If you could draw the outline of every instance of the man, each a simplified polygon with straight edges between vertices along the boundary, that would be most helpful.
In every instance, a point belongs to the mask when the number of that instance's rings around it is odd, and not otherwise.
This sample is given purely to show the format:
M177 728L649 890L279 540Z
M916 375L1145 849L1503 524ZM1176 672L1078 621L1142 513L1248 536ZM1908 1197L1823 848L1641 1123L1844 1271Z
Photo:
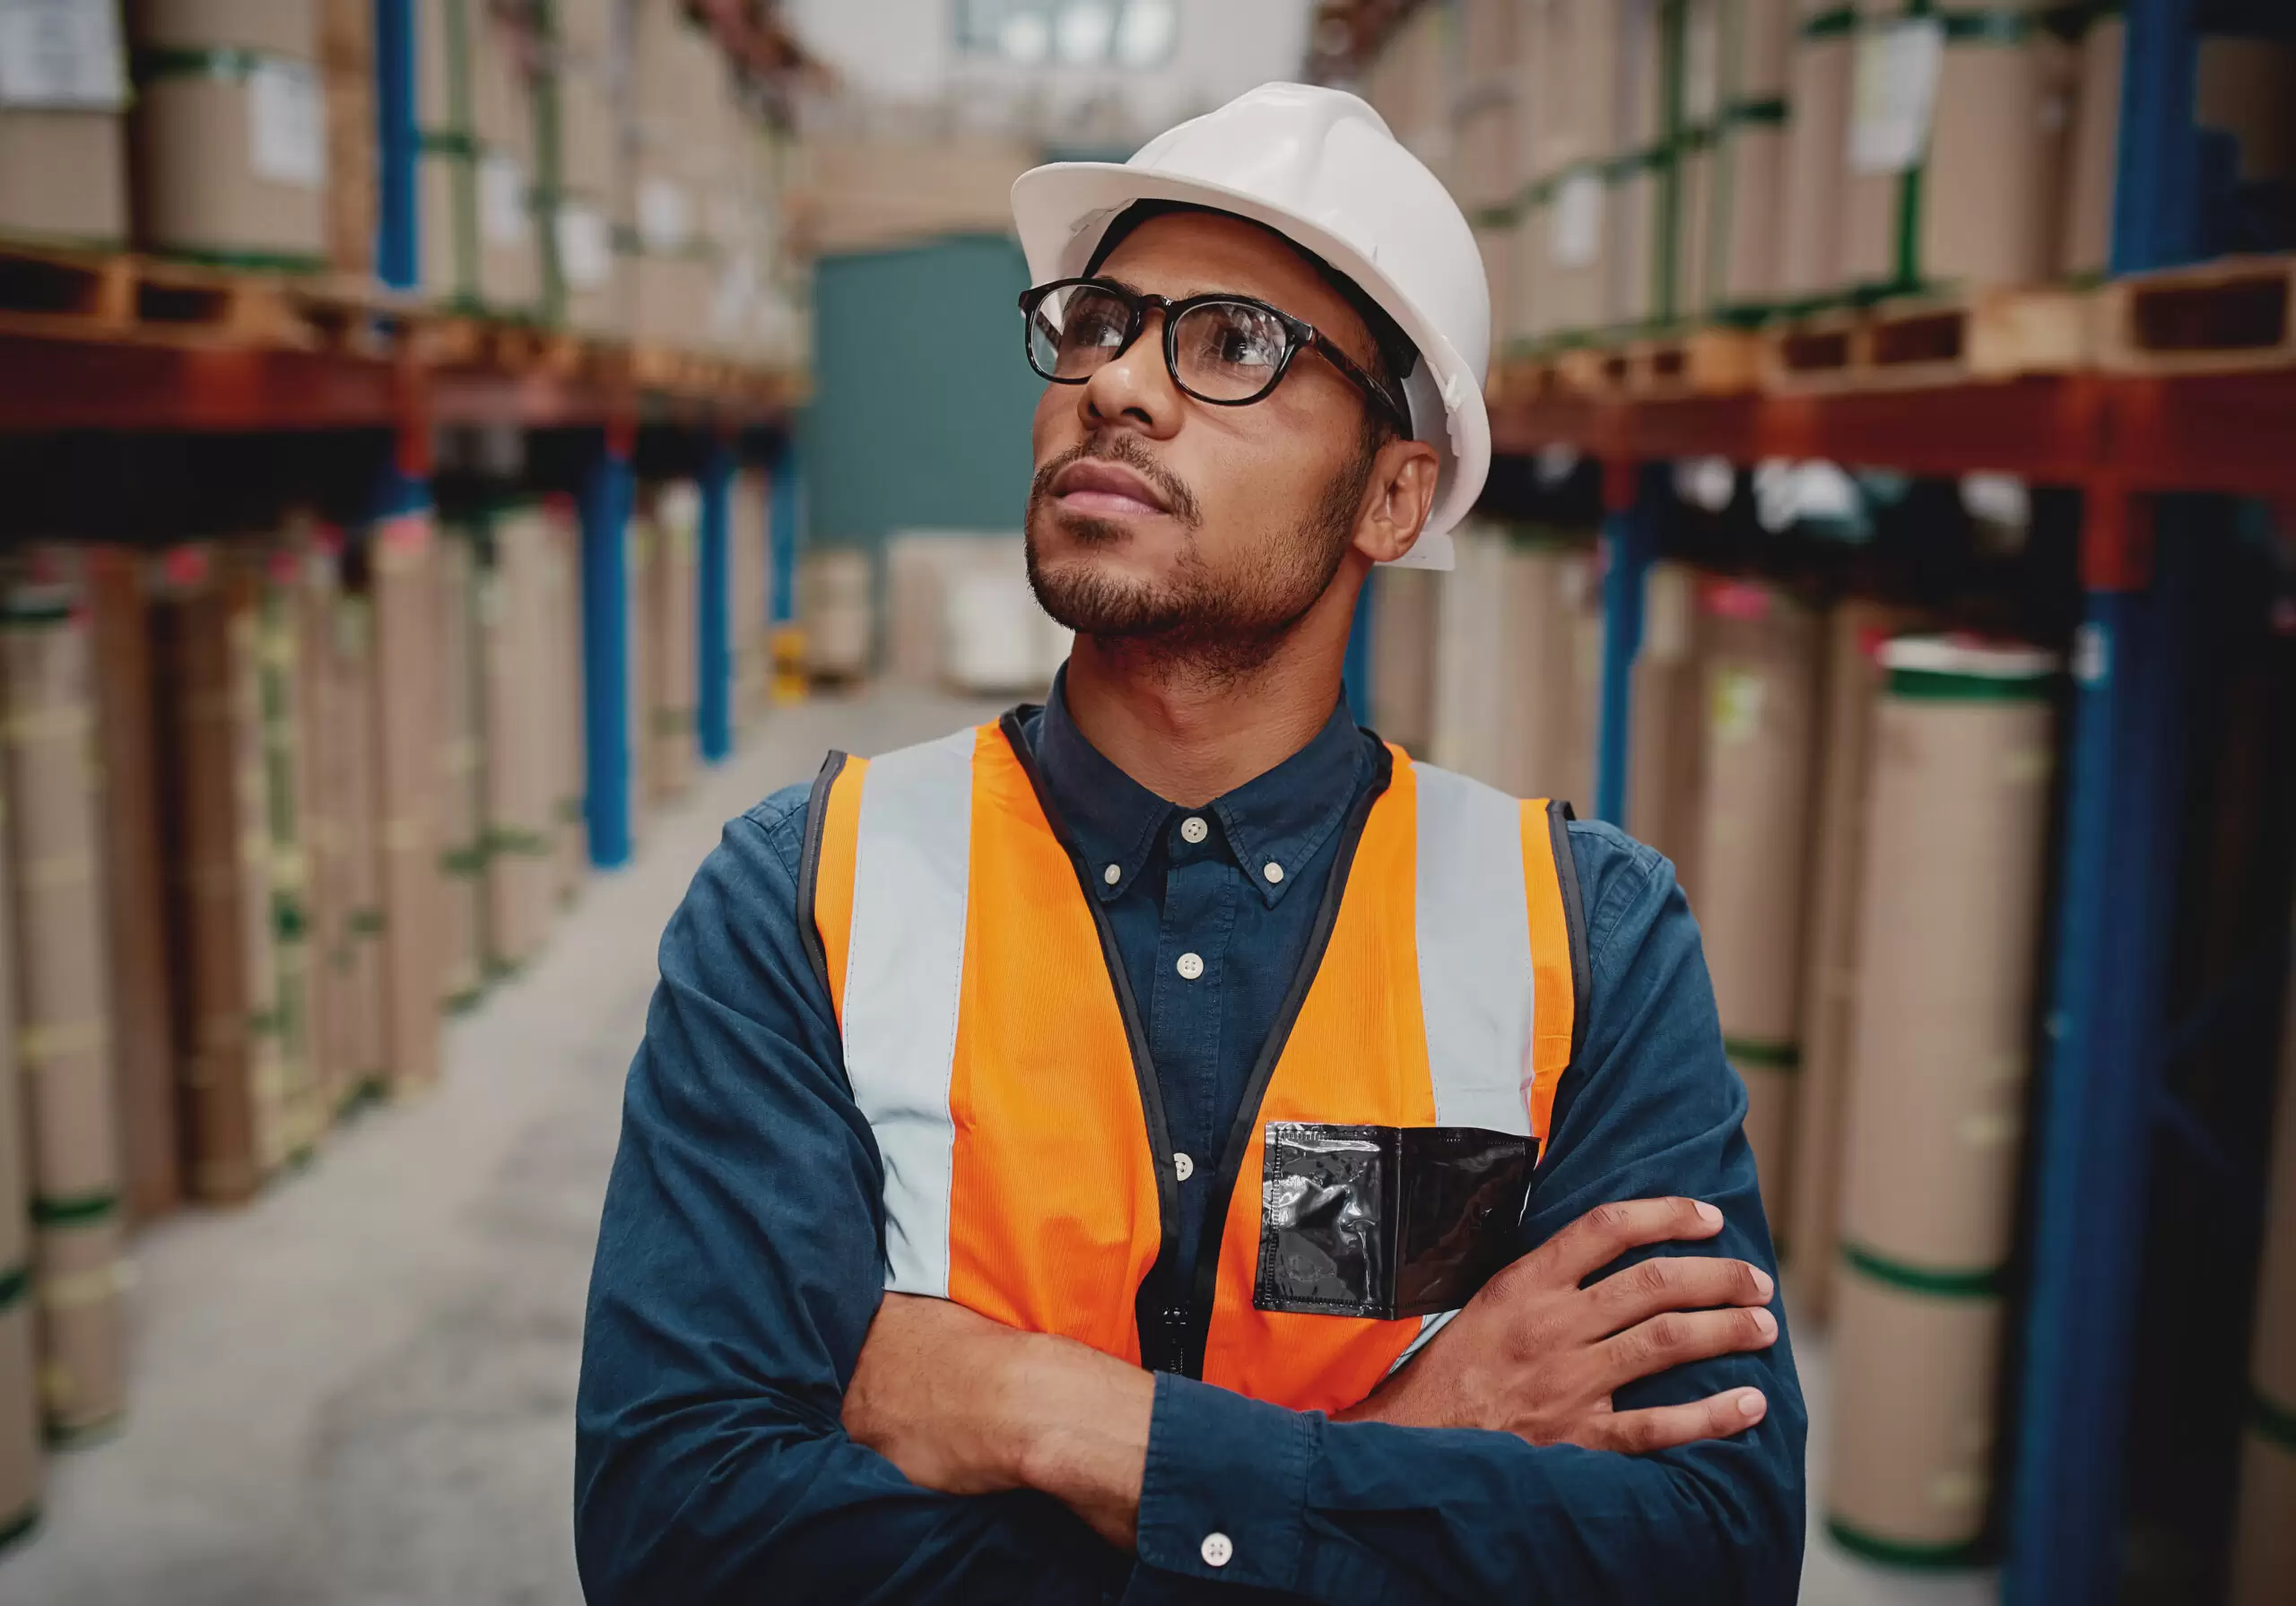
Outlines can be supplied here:
M1044 377L1027 530L1032 583L1078 642L1047 708L866 764L841 760L732 823L668 931L600 1237L579 1400L578 1552L592 1601L1788 1601L1799 1577L1804 1414L1773 1304L1774 1263L1694 925L1665 861L1618 834L1413 763L1353 725L1338 694L1350 620L1370 567L1440 545L1483 482L1488 299L1469 229L1442 188L1351 95L1274 84L1153 142L1128 164L1040 168L1015 187L1015 211L1038 286L1022 301L1030 359Z

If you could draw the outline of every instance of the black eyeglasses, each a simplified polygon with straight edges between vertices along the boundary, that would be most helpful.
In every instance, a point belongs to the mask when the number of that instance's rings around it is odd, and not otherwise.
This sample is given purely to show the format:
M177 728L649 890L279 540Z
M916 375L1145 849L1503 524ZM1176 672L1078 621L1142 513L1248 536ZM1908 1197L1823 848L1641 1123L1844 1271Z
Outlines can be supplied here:
M1162 312L1164 356L1174 383L1185 394L1213 405L1235 406L1256 403L1274 391L1301 349L1314 349L1361 390L1406 437L1412 432L1407 407L1311 325L1259 301L1230 295L1206 295L1174 300L1095 279L1066 279L1031 288L1020 296L1028 359L1035 373L1054 383L1082 384L1133 345L1151 309Z

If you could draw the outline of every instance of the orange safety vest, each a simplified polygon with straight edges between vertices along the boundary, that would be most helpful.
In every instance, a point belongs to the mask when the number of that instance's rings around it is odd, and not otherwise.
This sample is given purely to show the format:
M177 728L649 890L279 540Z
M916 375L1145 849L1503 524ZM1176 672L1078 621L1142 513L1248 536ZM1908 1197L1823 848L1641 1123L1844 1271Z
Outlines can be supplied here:
M1335 1411L1361 1400L1450 1314L1385 1320L1257 1308L1253 1298L1261 1246L1263 1124L1283 1122L1476 1127L1543 1142L1583 1011L1585 951L1563 804L1518 801L1390 750L1388 774L1349 814L1306 954L1212 1176L1205 1221L1221 1240L1180 1288L1177 1172L1145 1034L1090 872L1047 803L1016 716L866 762L833 752L814 786L800 887L801 925L840 1020L846 1072L883 1159L887 1289L948 1298L1014 1328L1066 1335L1105 1352L1295 1408Z

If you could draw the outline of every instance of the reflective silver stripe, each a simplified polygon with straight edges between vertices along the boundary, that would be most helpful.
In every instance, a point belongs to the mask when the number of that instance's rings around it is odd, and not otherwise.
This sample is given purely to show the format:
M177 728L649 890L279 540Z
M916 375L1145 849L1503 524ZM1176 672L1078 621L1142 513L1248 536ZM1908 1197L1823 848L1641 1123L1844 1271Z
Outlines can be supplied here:
M1388 1375L1392 1375L1417 1354L1439 1330L1459 1313L1457 1309L1422 1316L1420 1331L1388 1368Z
M857 822L856 877L843 1013L844 1058L857 1103L872 1127L885 1167L887 1288L902 1293L948 1296L953 1125L950 1100L967 912L974 731L968 731L873 760L865 774Z
M1431 766L1413 765L1418 796L1416 927L1418 968L1437 1124L1527 1135L1533 1071L1535 975L1530 947L1520 803L1490 787Z

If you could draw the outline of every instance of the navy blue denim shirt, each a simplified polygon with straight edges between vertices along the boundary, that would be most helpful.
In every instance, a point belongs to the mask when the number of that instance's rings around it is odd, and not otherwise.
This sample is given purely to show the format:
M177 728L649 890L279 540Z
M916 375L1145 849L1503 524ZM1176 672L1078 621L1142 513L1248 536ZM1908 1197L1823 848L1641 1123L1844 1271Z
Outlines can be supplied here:
M591 1602L1316 1601L1319 1602L1792 1602L1797 1589L1804 1528L1804 1411L1788 1346L1684 1367L1621 1391L1619 1408L1684 1402L1748 1384L1767 1393L1770 1414L1749 1434L1641 1457L1530 1444L1506 1433L1333 1423L1169 1374L1158 1376L1135 1556L1109 1548L1058 1503L1030 1491L964 1497L923 1490L841 1431L840 1400L883 1292L881 1159L845 1082L836 1015L805 954L796 908L808 792L790 787L730 823L666 931L645 1037L632 1063L590 1294L578 1410L577 1545ZM1144 1018L1177 1150L1213 1155L1301 955L1347 806L1374 778L1375 740L1340 710L1299 754L1201 810L1178 809L1135 783L1082 738L1056 695L1025 726L1050 796L1090 862ZM1605 825L1573 824L1570 835L1588 931L1592 987L1582 1055L1563 1078L1521 1235L1526 1251L1599 1202L1679 1193L1715 1202L1728 1223L1718 1241L1646 1252L1725 1254L1777 1269L1741 1124L1746 1096L1725 1059L1698 931L1666 861ZM1224 1567L1204 1559L1213 1532L1232 1541ZM1189 1245L1203 1205L1181 1188Z

